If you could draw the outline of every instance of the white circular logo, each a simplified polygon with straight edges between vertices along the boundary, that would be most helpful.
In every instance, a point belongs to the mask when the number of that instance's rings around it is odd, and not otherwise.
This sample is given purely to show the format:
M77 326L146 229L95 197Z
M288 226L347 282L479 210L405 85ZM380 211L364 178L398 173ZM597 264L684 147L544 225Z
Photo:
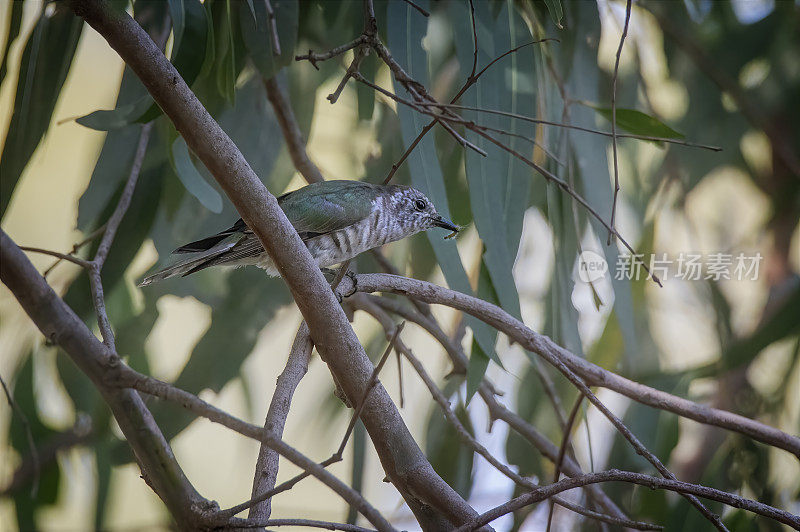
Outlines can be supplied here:
M607 262L603 256L593 251L586 250L579 254L577 267L579 279L584 282L589 283L596 281L604 277L609 268Z

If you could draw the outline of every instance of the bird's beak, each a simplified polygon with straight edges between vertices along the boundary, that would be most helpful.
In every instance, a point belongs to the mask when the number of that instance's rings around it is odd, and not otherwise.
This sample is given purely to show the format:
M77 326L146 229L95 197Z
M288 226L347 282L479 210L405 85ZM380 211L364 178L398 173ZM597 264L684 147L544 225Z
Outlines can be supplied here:
M436 227L440 227L452 231L456 234L460 229L460 227L456 225L452 222L445 218L441 216L436 216L433 223Z

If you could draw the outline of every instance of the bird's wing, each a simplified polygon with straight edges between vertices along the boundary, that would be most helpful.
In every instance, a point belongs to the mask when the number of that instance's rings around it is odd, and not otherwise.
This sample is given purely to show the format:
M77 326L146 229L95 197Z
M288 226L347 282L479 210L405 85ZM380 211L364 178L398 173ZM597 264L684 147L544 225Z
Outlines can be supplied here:
M204 252L211 249L227 238L233 235L240 234L250 231L244 222L241 217L233 226L212 236L195 241L182 246L172 252L176 254Z
M320 183L316 183L285 194L278 198L279 205L303 240L341 229L364 219L371 213L373 201L378 193L378 189L373 185L356 181L341 181L331 180ZM236 242L242 237L253 233L241 218L233 226L214 235L183 245L172 252L177 254L205 252L213 249L225 241ZM264 251L255 249L255 245L248 242L247 251L256 254Z
M328 233L347 227L364 219L372 212L372 204L378 193L373 186L355 181L327 181L323 183L308 186L286 194L278 198L279 204L292 224L303 239Z

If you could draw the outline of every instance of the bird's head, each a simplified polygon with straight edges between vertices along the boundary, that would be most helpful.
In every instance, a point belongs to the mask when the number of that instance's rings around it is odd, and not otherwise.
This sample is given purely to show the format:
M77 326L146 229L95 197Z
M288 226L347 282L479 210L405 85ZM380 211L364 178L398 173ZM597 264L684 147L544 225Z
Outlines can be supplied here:
M395 186L395 192L391 196L391 205L396 218L407 234L411 234L437 227L451 230L453 236L461 229L457 225L440 215L431 201L420 191L411 187L401 186Z

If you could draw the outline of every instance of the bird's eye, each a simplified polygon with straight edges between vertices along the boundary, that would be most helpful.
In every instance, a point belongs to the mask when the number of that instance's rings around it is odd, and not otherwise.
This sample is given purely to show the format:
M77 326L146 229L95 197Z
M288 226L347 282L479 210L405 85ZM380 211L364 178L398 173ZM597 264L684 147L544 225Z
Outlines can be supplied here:
M425 210L426 206L427 206L426 202L420 199L416 199L414 203L416 210L421 211Z

